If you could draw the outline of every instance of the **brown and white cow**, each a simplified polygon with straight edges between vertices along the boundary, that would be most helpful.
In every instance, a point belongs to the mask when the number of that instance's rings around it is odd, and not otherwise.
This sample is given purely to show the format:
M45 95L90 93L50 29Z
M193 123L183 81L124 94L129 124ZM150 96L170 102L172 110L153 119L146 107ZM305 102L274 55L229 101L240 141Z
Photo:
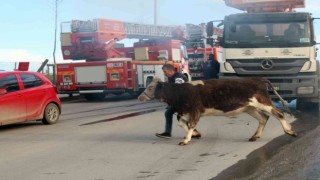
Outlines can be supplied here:
M285 103L269 81L261 78L248 78L228 80L217 80L197 81L181 84L170 84L165 82L161 82L160 79L155 77L142 94L137 98L141 101L147 101L157 99L170 105L178 114L183 115L179 123L187 132L187 134L183 141L180 142L179 145L186 145L191 139L194 130L201 116L215 115L216 116L234 116L243 112L247 113L258 120L259 124L256 131L249 141L254 141L258 138L260 138L270 114L279 120L285 133L294 137L297 136L296 132L292 130L290 126L286 121L283 114L280 110L273 106L272 101L267 91L267 86L269 86L281 100L283 105L288 109Z

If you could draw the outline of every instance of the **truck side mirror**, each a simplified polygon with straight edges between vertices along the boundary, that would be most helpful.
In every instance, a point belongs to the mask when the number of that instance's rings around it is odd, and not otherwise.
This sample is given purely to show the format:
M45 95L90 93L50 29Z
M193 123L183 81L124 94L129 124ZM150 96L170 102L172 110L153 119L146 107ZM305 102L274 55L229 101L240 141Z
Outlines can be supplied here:
M206 32L207 30L207 36L210 37L213 35L213 22L211 21L207 23Z

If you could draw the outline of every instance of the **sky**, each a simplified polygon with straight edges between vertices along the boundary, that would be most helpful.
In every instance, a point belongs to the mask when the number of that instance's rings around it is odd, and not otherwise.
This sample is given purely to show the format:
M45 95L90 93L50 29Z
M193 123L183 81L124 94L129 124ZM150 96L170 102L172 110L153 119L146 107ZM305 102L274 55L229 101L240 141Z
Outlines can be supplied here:
M55 16L55 0L12 0L10 1L2 1L0 5L0 22L1 26L0 33L0 62L38 61L42 61L49 58L49 63L53 63ZM58 23L56 51L55 55L57 62L64 62L62 58L60 43L60 23L73 20L90 20L100 18L112 19L130 22L135 22L149 24L154 24L154 0L59 0L58 5ZM183 25L187 23L198 24L214 20L222 20L225 15L242 12L225 5L223 0L157 0L157 24L162 25ZM297 9L297 11L303 11L312 13L314 17L320 17L320 0L305 0L306 8L302 9ZM320 18L315 24L318 44L320 42Z

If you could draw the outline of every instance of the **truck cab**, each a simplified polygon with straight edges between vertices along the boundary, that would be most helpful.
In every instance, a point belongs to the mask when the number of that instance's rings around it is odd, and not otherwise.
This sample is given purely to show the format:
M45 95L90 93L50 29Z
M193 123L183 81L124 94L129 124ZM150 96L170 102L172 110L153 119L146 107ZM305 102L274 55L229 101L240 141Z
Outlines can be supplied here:
M297 99L297 103L301 105L311 102L319 103L319 64L316 58L316 44L314 31L313 20L309 12L256 12L254 13L240 13L226 16L223 22L224 26L224 32L221 44L223 48L223 60L220 67L220 78L261 77L269 79L274 85L282 97L289 101Z

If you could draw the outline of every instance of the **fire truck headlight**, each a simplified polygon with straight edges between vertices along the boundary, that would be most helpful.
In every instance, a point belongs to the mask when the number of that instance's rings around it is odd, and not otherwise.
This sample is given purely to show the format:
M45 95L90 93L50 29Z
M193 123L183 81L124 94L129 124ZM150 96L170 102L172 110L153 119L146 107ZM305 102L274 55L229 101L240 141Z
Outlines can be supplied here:
M65 54L63 55L69 56L71 54L69 50L65 50L63 53Z

